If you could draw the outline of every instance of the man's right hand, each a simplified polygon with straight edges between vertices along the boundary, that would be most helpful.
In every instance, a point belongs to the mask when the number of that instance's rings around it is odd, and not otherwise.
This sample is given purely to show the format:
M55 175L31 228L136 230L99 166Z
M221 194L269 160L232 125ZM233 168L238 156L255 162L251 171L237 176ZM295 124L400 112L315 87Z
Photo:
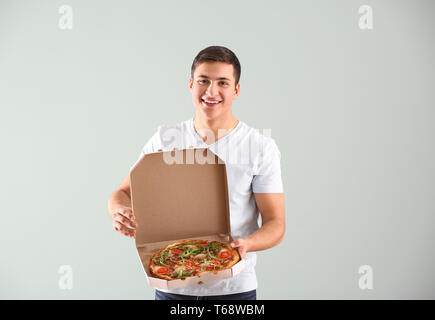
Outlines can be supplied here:
M122 206L115 209L112 215L113 226L116 231L122 234L131 238L135 237L137 225L136 220L131 208Z

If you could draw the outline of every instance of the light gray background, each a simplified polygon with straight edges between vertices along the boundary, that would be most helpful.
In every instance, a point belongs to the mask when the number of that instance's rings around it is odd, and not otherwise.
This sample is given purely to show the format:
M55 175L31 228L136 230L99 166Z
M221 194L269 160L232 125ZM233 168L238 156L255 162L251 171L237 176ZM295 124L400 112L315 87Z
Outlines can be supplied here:
M194 111L188 87L190 66L196 53L208 45L225 45L237 53L242 65L241 94L232 107L237 118L258 129L270 129L282 153L282 173L286 196L286 238L278 247L258 253L258 298L263 299L435 299L434 215L435 207L434 135L435 2L431 1L161 1L32 1L0 0L1 212L0 299L154 299L154 290L147 285L132 240L115 233L106 210L107 200L136 160L143 145L160 124L178 122L193 117ZM374 289L360 290L358 268L366 263L374 269ZM358 8L365 4L373 6L374 30L360 30ZM63 3L73 7L73 30L59 30L59 8ZM73 270L73 289L60 290L58 268L69 264Z

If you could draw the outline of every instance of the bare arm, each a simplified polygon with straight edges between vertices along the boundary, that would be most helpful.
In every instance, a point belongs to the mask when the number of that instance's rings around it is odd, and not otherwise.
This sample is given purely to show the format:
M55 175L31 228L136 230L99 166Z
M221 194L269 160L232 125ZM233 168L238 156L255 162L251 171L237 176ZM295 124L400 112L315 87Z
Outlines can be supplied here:
M267 249L276 246L283 240L285 232L285 208L284 193L278 193L274 194L270 193L253 193L262 218L262 224L261 228L244 239L237 239L232 244L233 247L238 247L242 257L245 257L246 253L252 251L258 251Z
M108 213L113 222L113 226L116 231L124 235L129 237L134 238L136 230L137 225L132 210L131 205L130 182L130 175L128 174L123 181L119 187L114 191L109 199L108 204Z

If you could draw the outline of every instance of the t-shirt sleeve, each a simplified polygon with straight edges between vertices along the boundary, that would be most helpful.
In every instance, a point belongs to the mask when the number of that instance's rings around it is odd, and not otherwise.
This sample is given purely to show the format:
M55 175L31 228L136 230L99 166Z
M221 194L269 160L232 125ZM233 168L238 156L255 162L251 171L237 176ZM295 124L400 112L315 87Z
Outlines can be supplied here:
M145 154L149 154L152 153L157 152L160 147L159 146L160 134L158 129L151 138L150 138L142 149L140 154L134 165L130 167L130 171L135 167L138 162L142 159Z
M275 142L272 138L268 138L270 139L265 140L264 147L260 153L259 152L258 160L254 168L254 174L252 184L252 189L254 193L283 193L283 186L281 174L280 159L281 161L281 154Z

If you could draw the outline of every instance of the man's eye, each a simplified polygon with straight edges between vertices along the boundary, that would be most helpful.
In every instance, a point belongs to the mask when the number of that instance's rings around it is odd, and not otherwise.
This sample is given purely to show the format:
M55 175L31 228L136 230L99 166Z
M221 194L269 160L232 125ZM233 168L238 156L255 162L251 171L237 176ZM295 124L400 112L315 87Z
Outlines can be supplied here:
M198 83L203 84L207 83L209 81L205 80L198 80Z
M223 81L220 82L221 85L226 85L224 86L228 85L228 83Z

